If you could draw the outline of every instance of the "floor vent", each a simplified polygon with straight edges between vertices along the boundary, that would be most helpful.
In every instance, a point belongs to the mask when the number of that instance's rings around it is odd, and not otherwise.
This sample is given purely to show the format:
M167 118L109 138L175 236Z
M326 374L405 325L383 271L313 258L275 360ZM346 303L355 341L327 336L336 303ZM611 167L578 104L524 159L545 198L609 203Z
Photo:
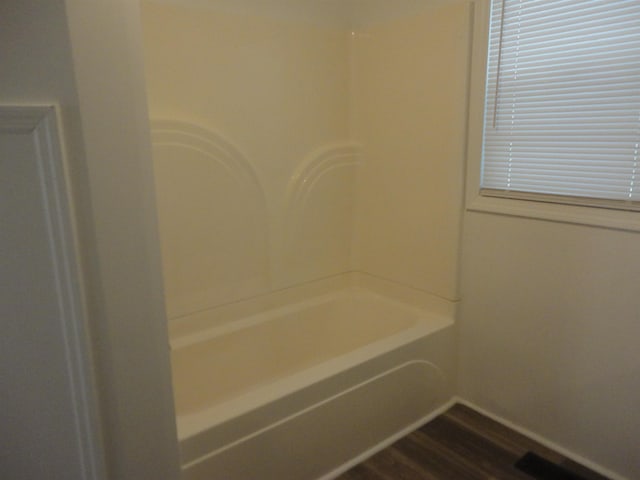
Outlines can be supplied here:
M529 451L514 464L516 468L538 480L586 480L585 478L559 465L549 461Z

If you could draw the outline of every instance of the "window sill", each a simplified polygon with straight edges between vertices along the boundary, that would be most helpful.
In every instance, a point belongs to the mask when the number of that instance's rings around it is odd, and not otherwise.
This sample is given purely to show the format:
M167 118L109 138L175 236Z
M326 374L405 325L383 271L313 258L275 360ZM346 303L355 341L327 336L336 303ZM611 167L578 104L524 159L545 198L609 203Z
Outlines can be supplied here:
M602 208L549 203L531 200L520 200L505 198L497 198L477 195L476 197L469 200L466 207L468 211L488 213L524 218L528 218L570 224L584 225L625 231L640 232L640 212L614 210Z

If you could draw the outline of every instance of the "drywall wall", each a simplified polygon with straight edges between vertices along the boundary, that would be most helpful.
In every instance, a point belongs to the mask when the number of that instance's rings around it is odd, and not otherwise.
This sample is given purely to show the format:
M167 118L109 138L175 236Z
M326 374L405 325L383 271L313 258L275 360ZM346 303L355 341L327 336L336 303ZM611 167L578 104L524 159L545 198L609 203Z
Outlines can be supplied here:
M420 14L357 30L353 41L353 135L363 146L363 164L358 179L354 264L357 269L453 300L458 299L457 284L458 258L463 196L464 149L466 130L466 96L470 31L470 4L456 4L427 9Z
M64 141L74 193L78 233L81 242L91 339L95 363L86 367L96 375L105 450L97 453L104 454L109 478L133 479L148 478L177 478L178 466L170 381L166 327L162 302L162 290L155 224L148 143L145 151L146 114L141 62L135 55L139 49L137 7L131 2L121 1L105 2L8 0L0 4L0 49L3 74L0 78L0 102L11 104L59 104L63 113ZM25 353L42 354L40 370L24 372L32 382L45 384L51 389L40 401L49 404L57 402L60 408L56 413L63 422L72 415L64 369L64 338L46 336L35 343L18 336L15 341L23 341ZM76 446L61 430L32 439L34 447L43 445L59 459ZM51 478L82 478L74 473L75 464L63 465L56 460L44 476ZM26 328L37 330L47 321L46 317L22 319ZM3 362L21 368L20 358L3 358ZM12 276L3 271L2 282L12 282ZM40 301L40 295L34 294L33 303ZM25 473L24 478L43 478Z
M100 301L94 320L97 337L94 348L101 368L108 444L111 450L112 477L126 479L155 478L176 478L178 470L177 443L169 362L169 354L157 225L142 56L139 6L134 2L120 0L105 2L86 2L82 0L67 0L67 13L78 96L84 154L90 197L84 200L91 206L93 236L88 242L93 281L89 298Z
M640 259L639 234L612 229L468 211L465 214L461 282L462 302L459 318L459 391L463 398L625 478L638 478L640 473L636 450L640 440L640 421L634 411L640 400L640 385L637 380L640 364L636 340L640 332ZM480 148L482 128L484 66L489 1L479 0L476 6L473 82L471 86L468 187L467 198L470 206L477 205ZM589 209L557 206L556 214L589 216ZM597 217L619 218L614 211L602 210ZM520 202L529 206L529 212L537 210L534 202Z
M474 403L605 467L630 478L640 477L637 448L640 437L640 420L636 412L640 399L640 356L636 345L640 334L640 237L635 233L470 212L466 214L462 282L463 299L460 320L460 395Z

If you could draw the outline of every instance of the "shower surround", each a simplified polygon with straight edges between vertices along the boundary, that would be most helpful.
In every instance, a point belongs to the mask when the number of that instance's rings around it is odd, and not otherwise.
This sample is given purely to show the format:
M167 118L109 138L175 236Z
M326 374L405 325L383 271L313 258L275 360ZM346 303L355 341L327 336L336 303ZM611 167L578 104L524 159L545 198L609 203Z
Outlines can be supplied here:
M235 472L232 478L252 478L242 467L242 458L255 453L258 432L269 432L271 442L280 442L305 425L305 437L316 438L319 459L310 470L287 470L287 478L310 478L336 471L363 452L377 448L404 429L423 420L448 401L453 391L453 321L458 294L457 278L462 199L470 6L462 3L437 7L406 1L391 14L383 2L277 2L278 8L264 9L265 2L175 1L143 2L142 17L166 297L174 359L174 385L185 478L205 478L213 471ZM211 391L219 375L211 375L209 386L194 372L226 368L232 385L243 376L241 364L265 363L268 349L283 341L302 342L315 330L316 349L331 353L331 338L350 348L305 364L301 357L284 360L298 369L264 365L270 372L234 392L213 388L222 401L195 401L200 411L181 412L185 391ZM331 418L344 420L335 435L349 434L349 411L369 398L387 406L362 419L362 425L377 425L340 452L330 452L331 441L320 434ZM407 400L422 398L420 409L391 398L393 391L405 391ZM282 463L260 457L259 467L282 475ZM234 413L224 403L236 404L248 395L255 403ZM205 365L184 352L187 344L202 351ZM221 344L238 346L228 357L220 356ZM253 320L264 332L256 337L245 325ZM223 328L241 332L213 341ZM417 324L401 320L408 310L414 313ZM256 412L269 416L268 425Z

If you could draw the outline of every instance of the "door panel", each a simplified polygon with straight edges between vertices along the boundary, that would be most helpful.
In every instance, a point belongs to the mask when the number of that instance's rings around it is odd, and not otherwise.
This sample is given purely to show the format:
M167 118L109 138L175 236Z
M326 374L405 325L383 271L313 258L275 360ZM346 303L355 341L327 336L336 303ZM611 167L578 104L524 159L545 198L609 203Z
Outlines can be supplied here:
M88 348L78 333L84 328L79 277L73 263L74 248L70 229L71 215L67 201L61 155L55 132L55 111L50 108L4 109L0 106L0 309L2 325L0 342L0 478L33 479L65 479L96 478L95 462L92 457L98 437L89 420L92 393L86 379L89 364L78 368L80 363L88 363ZM32 122L22 121L25 112Z

